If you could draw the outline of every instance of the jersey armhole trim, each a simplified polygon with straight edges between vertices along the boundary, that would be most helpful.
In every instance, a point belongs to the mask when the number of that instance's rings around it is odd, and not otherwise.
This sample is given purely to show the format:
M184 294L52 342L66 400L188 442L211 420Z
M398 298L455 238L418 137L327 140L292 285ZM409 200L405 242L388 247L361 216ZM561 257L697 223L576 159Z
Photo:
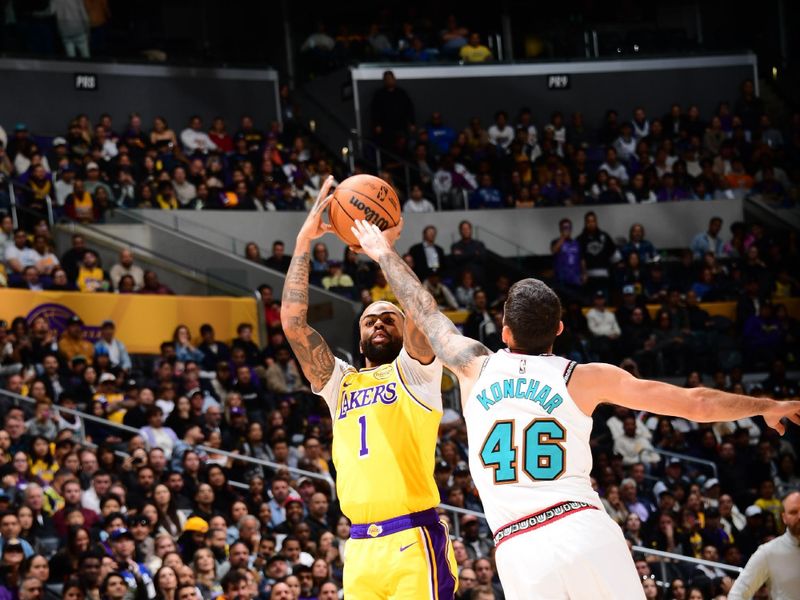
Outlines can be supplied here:
M327 402L327 400L323 397L330 410L334 426L337 421L336 415L339 414L341 403L345 389L344 382L347 376L359 372L351 365L345 363L346 367L343 371L338 387L336 391L336 395L332 404Z
M568 384L570 380L575 368L577 365L577 361L569 361L569 362L563 374L565 384Z
M434 409L423 402L411 391L410 387L407 383L403 374L401 365L398 359L395 359L395 367L398 375L398 379L401 385L409 396L418 404L428 412L434 412Z

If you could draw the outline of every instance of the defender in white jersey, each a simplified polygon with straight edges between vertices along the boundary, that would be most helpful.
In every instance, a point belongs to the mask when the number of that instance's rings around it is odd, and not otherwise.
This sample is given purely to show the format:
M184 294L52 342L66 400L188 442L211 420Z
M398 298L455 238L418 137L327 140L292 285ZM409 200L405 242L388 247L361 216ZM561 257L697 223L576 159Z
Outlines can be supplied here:
M705 422L729 421L759 414L782 435L785 430L783 417L800 426L800 402L745 397L705 388L684 389L659 382L636 379L627 372L608 364L576 365L549 353L562 329L560 299L540 280L526 279L512 285L505 304L502 337L509 350L493 353L476 341L461 335L388 242L396 232L384 232L360 220L353 229L364 252L380 264L393 290L410 319L426 334L439 360L458 375L469 440L470 467L497 543L496 563L507 600L625 599L644 598L642 587L619 527L607 516L590 485L591 455L589 444L592 411L602 402L613 402L629 408Z
M591 484L592 456L589 443L593 422L573 400L568 389L568 383L576 367L575 363L550 354L530 355L503 350L487 357L463 407L470 449L470 471L480 494L497 549L496 562L506 598L585 598L632 599L644 597L642 586L620 528L608 516Z

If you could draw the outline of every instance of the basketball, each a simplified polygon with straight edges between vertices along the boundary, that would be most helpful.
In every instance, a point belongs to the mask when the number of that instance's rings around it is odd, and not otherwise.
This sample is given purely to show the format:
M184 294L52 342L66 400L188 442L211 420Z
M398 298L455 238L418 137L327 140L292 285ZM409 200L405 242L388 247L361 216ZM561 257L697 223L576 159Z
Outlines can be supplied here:
M378 226L382 230L396 226L400 219L401 211L398 197L391 185L379 178L371 175L362 174L347 178L336 188L329 209L329 221L336 235L349 246L359 246L358 241L352 233L351 228L355 220L362 220Z

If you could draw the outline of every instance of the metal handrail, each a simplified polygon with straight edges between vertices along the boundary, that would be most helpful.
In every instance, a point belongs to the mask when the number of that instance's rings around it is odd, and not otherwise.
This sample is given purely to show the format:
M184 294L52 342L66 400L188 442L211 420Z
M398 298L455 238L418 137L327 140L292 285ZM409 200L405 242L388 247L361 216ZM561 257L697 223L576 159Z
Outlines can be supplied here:
M230 452L203 445L197 445L192 447L207 453L209 452L237 460L248 462L275 469L285 469L290 472L315 479L319 479L331 483L330 475L323 475L318 473L284 465L270 461ZM139 429L111 421L107 419L86 413L82 411L58 406L57 411L72 415L131 433L138 435L141 433ZM0 394L17 400L21 400L30 404L36 404L34 399L0 388Z
M222 252L229 252L229 249L213 243L210 239L202 239L191 233L182 230L177 226L171 227L168 223L146 217L142 212L134 209L120 208L115 209L119 214L132 220L174 235L178 235L192 242L203 244L207 247L211 247ZM239 253L233 252L230 257L242 263L285 278L285 274L279 272L261 263L251 261ZM317 293L333 298L349 302L351 306L356 307L358 303L317 285L309 284L311 288ZM225 233L201 224L204 229L231 240L237 239ZM236 284L229 284L233 287L244 289ZM247 290L247 295L251 294L251 290ZM192 226L197 222L192 221ZM104 231L100 233L107 235Z
M113 211L125 217L146 225L163 227L170 231L194 238L198 239L197 235L188 231L181 227L182 220L180 217L180 212L191 212L189 211L176 211L172 216L172 224L170 225L167 221L163 221L149 218L138 209L126 207L116 207ZM241 257L237 245L242 240L216 228L199 221L190 221L191 228L201 229L208 232L225 239L226 243L225 245L215 243L213 239L208 238L204 238L203 242L226 252L231 252L235 255ZM260 251L266 252L268 248L259 246ZM257 241L252 242L258 245Z
M520 256L533 256L537 254L534 251L508 239L508 238L492 231L481 225L473 225L475 235L475 239L480 239L481 234L490 236L499 240L503 243L513 246L519 259Z
M704 465L711 468L714 477L718 479L718 472L716 464L711 461L680 453L659 449L661 448L654 448L653 450L647 449L640 452L651 452L653 451L660 455L677 458L687 462L692 462Z
M97 229L96 224L82 223L65 218L65 222L73 227L78 226L86 228L94 235L107 238L115 243L139 252L143 252L166 264L171 265L183 272L184 275L197 272L197 265L190 265L182 263L164 255L154 253L152 249L141 245L103 230ZM230 282L218 275L213 275L204 270L202 274L208 287L214 288L229 295L250 296L253 291L234 282ZM12 188L16 186L24 190L32 189L20 182L12 182ZM52 217L52 203L49 196L47 198L48 218ZM17 209L27 213L33 213L28 207L17 205Z
M57 412L61 412L104 425L114 427L121 430L138 435L140 431L139 429L111 421L108 419L96 416L76 409L72 409L60 406L56 406ZM0 394L17 400L21 400L30 404L35 404L36 401L32 398L11 392L4 389L0 389Z
M19 223L17 211L16 192L15 194L14 185L10 179L8 183L12 222L14 230L19 229Z

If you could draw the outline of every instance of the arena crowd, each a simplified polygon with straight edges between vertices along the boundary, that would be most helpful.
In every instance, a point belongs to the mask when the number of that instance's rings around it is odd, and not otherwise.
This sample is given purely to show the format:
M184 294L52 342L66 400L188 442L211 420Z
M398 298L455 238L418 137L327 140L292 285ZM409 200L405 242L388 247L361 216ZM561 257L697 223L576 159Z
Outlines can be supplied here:
M157 357L130 356L112 321L104 322L97 342L87 340L80 317L56 332L45 318L0 323L0 375L2 379L0 449L0 597L24 599L42 597L193 600L339 597L350 523L337 506L331 457L332 417L306 383L280 329L279 304L266 285L261 290L269 336L263 345L254 343L253 324L242 323L233 340L218 340L210 325L193 332L179 323ZM797 292L797 237L756 223L723 223L718 218L699 226L690 248L655 249L632 213L629 239L619 242L604 232L590 205L720 198L759 192L780 206L794 202L800 141L800 115L785 132L773 127L747 82L738 102L708 115L674 106L659 120L637 111L627 121L612 111L599 127L584 126L579 115L552 115L545 124L523 109L510 121L502 110L489 128L475 120L461 131L447 128L445 115L432 115L429 125L416 125L412 107L395 122L386 122L386 100L376 96L374 134L417 166L405 210L453 209L465 200L474 208L588 205L582 224L563 220L553 234L552 263L536 274L549 279L564 298L566 330L556 351L581 361L602 360L621 364L637 375L684 377L686 386L710 386L778 398L796 397L797 325L788 308ZM33 136L21 122L3 139L0 171L15 184L24 213L17 231L8 215L2 219L4 284L31 290L170 294L170 287L140 267L127 249L107 271L80 235L57 255L48 221L41 218L49 195L59 216L85 223L101 222L115 206L173 209L304 210L334 166L298 127L260 129L246 116L232 136L221 118L208 128L194 116L178 134L161 118L148 131L135 113L118 134L109 114L93 125L84 115L69 123L66 134L49 140ZM608 511L633 545L742 566L760 544L783 533L779 498L799 486L796 427L781 439L759 419L703 425L605 406L594 415L594 481ZM430 226L405 257L442 306L462 314L464 332L497 349L504 297L516 274L497 270L493 258L465 221L447 252ZM648 598L724 598L734 574L633 552ZM483 520L443 509L454 528L461 598L503 599L492 559L491 538ZM454 507L482 510L467 465L466 431L459 413L448 408L443 417L435 474L443 502ZM394 298L381 272L349 253L336 262L319 243L311 264L312 282L362 302ZM290 259L283 241L272 240L271 254L262 260L259 242L248 246L247 257L284 272ZM733 318L705 310L715 300L735 303ZM387 75L385 93L401 90ZM0 210L8 210L10 197L0 196ZM74 408L100 419L76 417ZM392 181L394 165L380 174Z

